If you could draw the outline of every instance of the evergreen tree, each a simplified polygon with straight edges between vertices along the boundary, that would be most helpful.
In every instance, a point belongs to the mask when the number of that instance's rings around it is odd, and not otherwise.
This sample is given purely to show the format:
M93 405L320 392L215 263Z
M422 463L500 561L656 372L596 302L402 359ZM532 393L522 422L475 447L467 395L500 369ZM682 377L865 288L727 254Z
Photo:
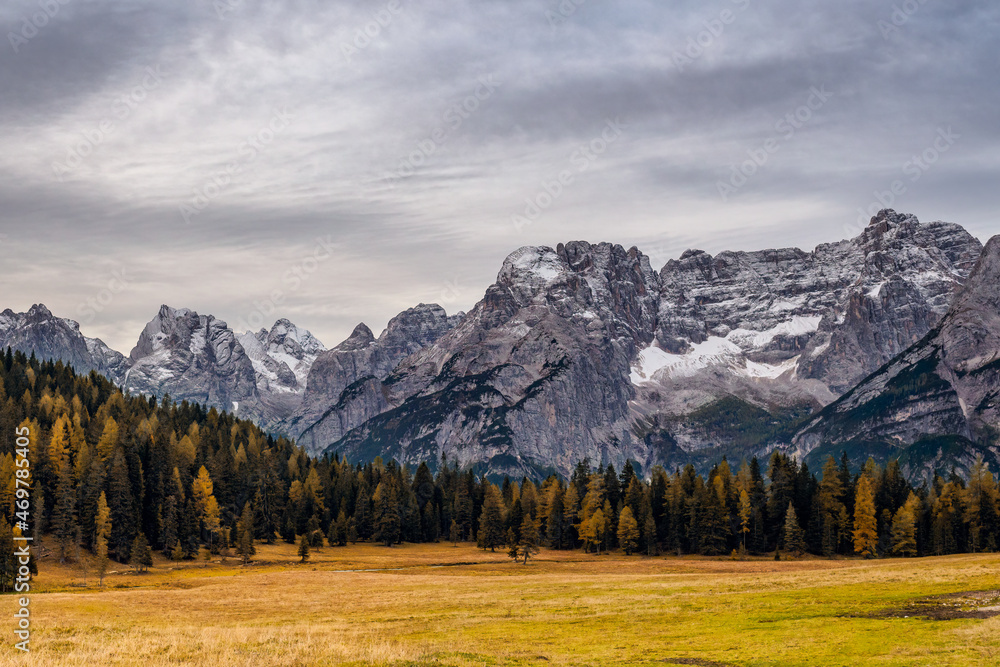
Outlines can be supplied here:
M486 482L486 486L482 511L479 522L478 545L481 549L493 551L504 543L504 522L501 491L493 484Z
M130 557L129 564L137 574L146 572L153 564L152 557L152 551L143 532L139 532L130 548Z
M639 529L638 524L630 507L625 506L620 514L617 531L618 543L621 549L628 555L637 549L639 542Z
M817 496L819 505L821 533L821 547L823 555L831 557L838 552L847 524L847 509L843 501L845 491L843 470L838 468L835 460L831 455L825 463Z
M298 551L298 555L300 558L300 562L304 563L308 561L309 556L310 546L309 540L304 533L300 538L299 542Z
M645 521L645 525L644 530L646 535L649 536L646 540L646 552L648 556L657 555L659 552L658 543L656 539L656 526L651 512L646 514Z
M747 549L747 536L750 532L750 528L752 515L752 507L750 501L750 497L746 489L740 490L739 501L739 514L741 542L741 551L745 553Z
M77 530L75 509L76 501L76 495L71 475L68 457L64 456L59 460L60 467L58 471L54 506L51 524L52 531L57 541L59 561L64 564L68 559L74 544L74 538Z
M531 519L530 515L525 515L520 528L520 552L523 559L523 562L526 566L529 558L539 552L539 538L537 526L534 520Z
M331 527L329 541L331 545L346 546L349 535L349 528L347 516L343 509L340 509L336 522L331 522Z
M979 454L971 470L967 486L961 495L964 507L963 519L968 525L969 549L974 553L982 550L988 539L986 536L991 535L997 527L1000 508L1000 495L991 473Z
M784 534L784 542L785 550L797 557L804 553L805 547L803 539L803 533L797 517L793 503L789 502L785 517Z
M131 546L136 536L136 520L131 483L122 450L119 448L114 454L109 483L107 498L111 513L111 531L109 537L109 546L118 561L123 563L129 560Z
M163 553L167 558L172 557L172 553L174 549L178 544L178 522L176 502L176 496L171 495L166 498L163 507L163 516L161 536Z
M400 535L400 518L398 498L391 477L388 477L377 486L374 498L376 528L375 529L375 539L388 547L398 542Z
M13 590L14 586L14 582L17 572L17 563L14 555L15 545L13 530L5 517L0 517L0 593L5 593ZM1 380L0 382L0 387L4 386Z
M236 552L241 558L244 565L249 564L253 556L256 552L253 541L255 533L255 520L254 511L249 501L245 504L236 526Z
M875 558L877 554L877 546L878 538L874 500L874 495L871 483L871 479L866 473L859 478L855 499L853 542L855 552L866 558Z
M520 556L520 546L513 530L511 529L507 529L505 538L508 549L508 557L512 559L516 563Z
M893 517L891 531L891 553L896 556L908 557L917 555L916 529L917 517L917 509L920 502L918 497L911 491L907 500L900 508Z
M102 491L99 497L95 522L95 540L97 560L97 567L99 579L99 585L103 586L103 582L108 568L108 539L111 532L111 513L107 503L105 493Z

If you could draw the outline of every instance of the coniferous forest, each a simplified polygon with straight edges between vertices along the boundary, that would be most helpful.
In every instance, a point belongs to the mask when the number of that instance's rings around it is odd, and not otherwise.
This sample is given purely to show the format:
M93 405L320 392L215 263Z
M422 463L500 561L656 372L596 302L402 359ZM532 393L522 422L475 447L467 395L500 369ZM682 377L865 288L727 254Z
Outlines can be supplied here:
M30 528L44 554L72 563L86 550L98 558L101 577L111 558L141 571L151 565L154 550L178 561L209 552L253 560L255 543L283 541L308 547L370 541L390 546L401 542L474 541L483 549L503 549L525 560L542 548L583 550L596 554L617 549L629 554L750 554L916 556L996 550L1000 536L1000 489L985 465L976 463L968 480L953 474L913 487L893 460L882 466L870 460L858 474L831 457L818 474L781 453L732 465L724 459L703 477L691 466L669 472L657 466L642 479L628 462L621 471L580 461L568 481L553 475L544 480L491 480L443 461L409 467L390 462L353 463L334 457L312 458L288 440L266 434L250 422L202 406L125 394L101 375L80 376L61 362L42 362L8 350L3 354L0 396L0 546L0 588L10 591L14 565L10 556L20 509L15 482L15 432L29 430L31 471Z

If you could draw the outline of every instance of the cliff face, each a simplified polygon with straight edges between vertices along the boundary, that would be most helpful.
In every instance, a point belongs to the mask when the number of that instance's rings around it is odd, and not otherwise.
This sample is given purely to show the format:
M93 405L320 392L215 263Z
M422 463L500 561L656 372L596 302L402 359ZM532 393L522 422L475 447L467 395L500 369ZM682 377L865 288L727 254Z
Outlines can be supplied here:
M988 242L964 286L947 313L927 335L822 411L795 436L795 443L802 452L828 444L839 444L863 441L880 441L904 450L921 443L930 459L940 459L941 451L958 440L977 446L964 454L969 460L977 453L995 458L1000 452L1000 289L1000 239L999 235ZM972 462L960 460L963 468ZM928 440L939 444L928 447Z
M130 365L123 387L130 392L162 396L167 393L176 401L185 400L204 403L247 416L260 417L260 404L253 364L235 335L223 321L185 309L174 309L164 305L144 329L129 357Z
M55 317L44 305L36 304L27 313L14 313L10 308L0 313L0 348L10 347L43 360L60 360L71 365L79 372L85 373L94 370L120 384L128 367L126 358L121 354L109 348L100 339L86 338L81 334L78 323L72 320Z
M364 323L357 326L349 338L334 348L319 355L312 365L301 406L286 420L284 428L298 437L301 444L311 451L320 451L331 442L338 440L351 429L378 415L389 406L380 384L403 359L437 340L457 323L458 317L449 317L440 306L421 304L394 317L378 340Z
M443 454L462 464L479 463L491 471L518 474L568 466L584 456L616 460L632 453L629 435L629 401L634 393L629 377L631 359L639 348L651 342L655 329L658 280L643 254L614 245L576 242L554 248L525 247L510 255L482 301L456 327L429 346L405 359L376 387L389 408L348 433L330 447L356 460L376 455L404 460L437 459Z
M353 374L359 381L333 411L338 428L314 432L307 444L361 459L382 455L412 461L444 455L463 463L479 463L496 472L558 469L563 472L583 456L622 464L629 457L643 466L717 455L742 425L716 413L732 408L770 422L792 422L809 410L822 407L927 333L939 321L979 255L981 244L956 224L920 224L915 217L882 211L858 238L821 246L809 253L796 249L710 254L690 250L655 273L639 250L605 244L571 243L555 248L522 248L507 258L495 283L457 328L403 361L386 376ZM774 426L746 445L744 453L787 443L792 433Z

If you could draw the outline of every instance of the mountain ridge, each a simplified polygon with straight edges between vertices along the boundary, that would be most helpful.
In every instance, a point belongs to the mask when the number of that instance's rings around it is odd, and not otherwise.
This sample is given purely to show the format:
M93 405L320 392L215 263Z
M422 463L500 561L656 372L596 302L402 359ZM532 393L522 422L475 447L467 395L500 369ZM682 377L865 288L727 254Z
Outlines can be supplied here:
M408 461L448 459L501 475L567 469L584 457L621 466L628 459L641 469L787 448L805 457L824 444L797 436L802 419L831 405L938 328L983 254L983 245L958 225L942 222L920 223L915 216L881 210L859 236L805 251L794 248L710 253L691 249L654 271L643 252L616 244L573 241L555 246L524 246L509 254L481 300L466 314L449 315L437 304L420 304L396 315L378 337L361 322L346 340L328 350L307 331L282 318L269 329L237 333L216 317L164 306L145 327L128 358L86 340L64 320L65 331L43 335L38 346L50 351L61 341L68 357L115 372L129 391L204 402L255 420L271 431L295 437L310 453L335 452L359 460L378 455ZM19 321L7 310L0 318L0 344L31 342L12 334ZM973 442L972 430L951 434Z

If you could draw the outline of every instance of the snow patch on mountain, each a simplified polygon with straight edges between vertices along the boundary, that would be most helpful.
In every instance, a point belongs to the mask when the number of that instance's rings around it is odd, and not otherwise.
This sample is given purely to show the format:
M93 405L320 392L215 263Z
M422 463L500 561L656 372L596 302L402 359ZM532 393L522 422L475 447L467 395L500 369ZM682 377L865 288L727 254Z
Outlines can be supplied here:
M765 349L776 338L784 336L793 337L814 333L818 330L822 318L818 316L795 316L791 320L780 323L764 331L757 331L740 328L730 331L725 337L711 336L702 342L690 344L688 350L680 354L671 353L661 349L654 344L640 351L632 367L630 378L634 385L641 385L658 379L691 377L708 368L721 367L737 374L755 378L777 378L795 369L800 355L772 364L749 360L746 355Z

